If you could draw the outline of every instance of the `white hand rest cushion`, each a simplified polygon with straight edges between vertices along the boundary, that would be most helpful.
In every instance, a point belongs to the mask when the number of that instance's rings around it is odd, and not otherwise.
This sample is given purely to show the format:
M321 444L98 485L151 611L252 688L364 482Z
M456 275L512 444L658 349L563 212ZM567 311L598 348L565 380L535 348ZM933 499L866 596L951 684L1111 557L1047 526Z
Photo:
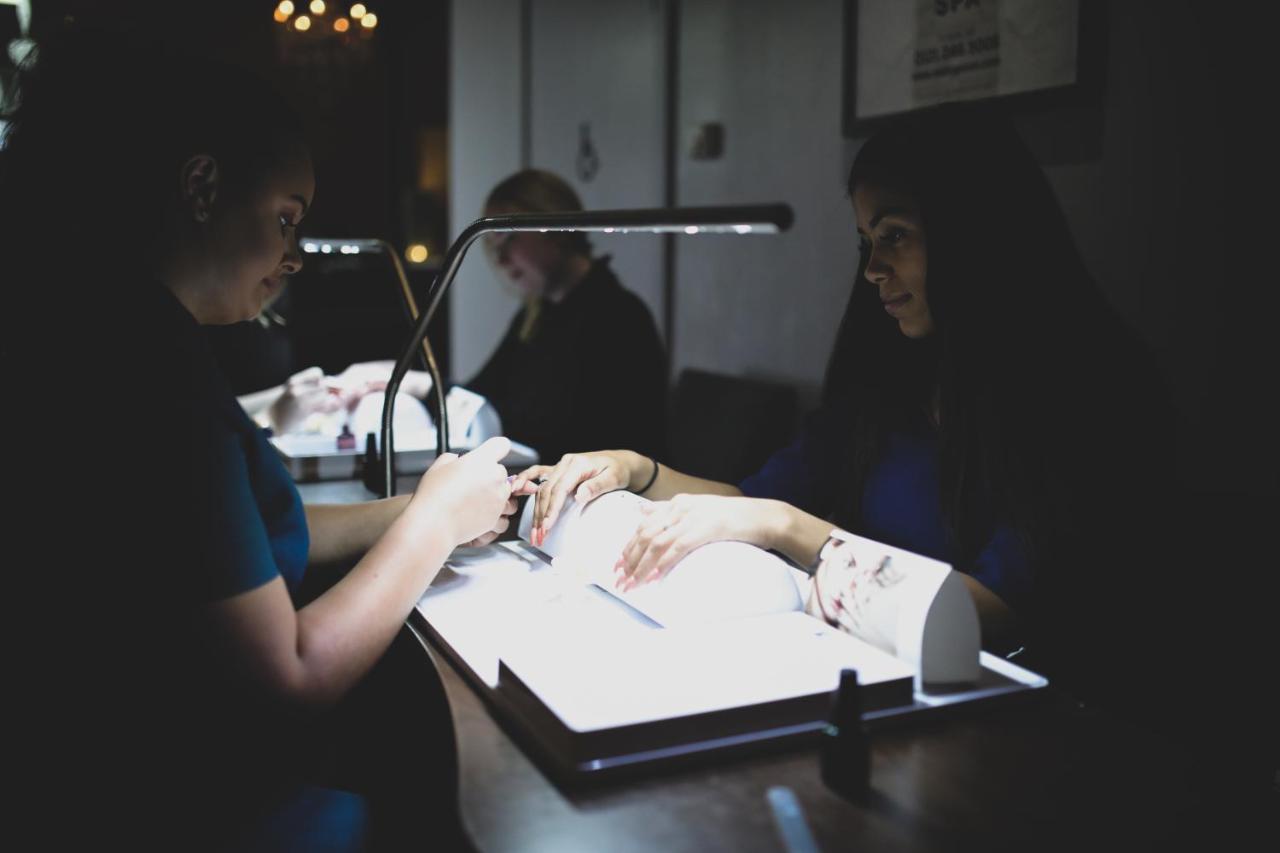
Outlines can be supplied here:
M664 626L673 627L802 609L802 601L790 569L781 559L755 546L741 542L713 542L698 548L674 566L664 578L635 588L619 596Z
M685 557L662 579L623 593L616 589L613 566L636 531L642 517L640 507L649 501L626 491L606 493L581 508L570 498L542 547L559 568L575 573L584 582L598 585L665 627L803 609L802 602L791 569L782 559L752 545L740 542L718 542L705 545ZM528 501L519 529L520 537L529 538L533 501Z
M398 450L435 447L435 430L424 404L408 394L397 393L393 423L395 434L394 446ZM369 433L375 434L379 448L381 444L382 419L385 395L379 392L364 395L350 415L350 427L361 448L365 437Z
M490 438L502 435L502 424L498 413L494 406L483 396L460 386L451 387L446 396L446 406L449 416L451 444L461 447L474 448Z

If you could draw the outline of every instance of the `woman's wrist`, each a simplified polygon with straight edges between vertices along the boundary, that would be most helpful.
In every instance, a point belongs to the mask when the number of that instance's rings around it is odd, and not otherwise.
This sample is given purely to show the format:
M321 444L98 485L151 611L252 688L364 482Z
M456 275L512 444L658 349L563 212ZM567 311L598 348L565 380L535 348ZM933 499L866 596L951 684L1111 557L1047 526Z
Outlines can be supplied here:
M758 532L759 541L754 544L766 549L785 552L788 539L788 533L791 527L791 506L784 502L771 499L754 499L760 509L754 526Z
M763 525L767 542L761 546L783 553L800 565L810 565L826 541L833 527L829 521L819 518L783 501L770 500L765 502L772 505L765 516L767 520Z
M427 556L444 558L461 542L459 535L448 522L447 508L441 506L439 501L430 499L422 500L415 495L410 497L403 509L392 520L380 540L387 539L393 548L408 547Z
M438 540L448 551L463 541L450 523L452 507L440 495L415 491L391 521L391 528L397 527L402 523L408 525L409 529L417 531L416 535L425 536L434 542Z
M637 492L646 484L651 485L650 479L653 473L654 462L651 458L632 451L619 451L622 455L622 461L628 477L626 485L627 490Z
M648 458L650 470L649 473L643 484L637 487L633 487L632 491L639 495L643 495L651 489L657 481L660 470L659 464L656 459Z

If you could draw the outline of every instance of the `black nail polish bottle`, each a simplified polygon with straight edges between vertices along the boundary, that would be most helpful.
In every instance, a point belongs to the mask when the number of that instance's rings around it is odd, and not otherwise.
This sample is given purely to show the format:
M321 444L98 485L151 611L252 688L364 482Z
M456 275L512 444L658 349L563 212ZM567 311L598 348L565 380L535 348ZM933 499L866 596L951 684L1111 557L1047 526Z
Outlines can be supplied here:
M363 459L362 481L364 486L370 491L378 495L385 495L385 473L381 464L376 442L376 436L372 431L366 434L366 444Z
M870 748L869 739L862 722L860 689L855 669L843 669L834 695L828 726L824 729L820 753L821 778L829 788L848 799L863 800L870 789Z

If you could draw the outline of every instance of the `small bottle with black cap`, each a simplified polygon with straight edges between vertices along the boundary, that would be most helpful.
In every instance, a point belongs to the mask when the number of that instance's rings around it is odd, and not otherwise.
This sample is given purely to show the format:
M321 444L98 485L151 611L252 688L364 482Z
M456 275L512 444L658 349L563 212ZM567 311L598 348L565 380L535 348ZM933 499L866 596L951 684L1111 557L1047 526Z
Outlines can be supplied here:
M374 494L385 495L385 474L379 456L377 445L377 438L374 432L367 432L366 437L366 445L363 457L362 480L364 486Z
M828 724L823 731L823 738L820 750L821 778L829 788L848 799L862 800L870 790L870 745L868 736L862 721L862 705L856 669L843 669L834 696Z
M351 431L349 424L343 423L342 430L336 441L336 446L338 450L354 450L356 447L356 438Z

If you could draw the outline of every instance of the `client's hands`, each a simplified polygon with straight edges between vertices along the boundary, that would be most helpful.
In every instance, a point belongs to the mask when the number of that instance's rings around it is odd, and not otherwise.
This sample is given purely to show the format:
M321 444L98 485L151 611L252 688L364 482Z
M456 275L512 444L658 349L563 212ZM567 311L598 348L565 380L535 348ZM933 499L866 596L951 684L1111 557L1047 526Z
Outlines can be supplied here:
M638 462L648 465L648 459L632 452L616 451L565 454L555 466L535 465L518 474L512 485L513 495L536 494L532 522L531 542L536 546L541 546L548 531L559 516L568 497L572 494L578 503L584 504L599 495L611 491L629 488ZM541 485L536 482L539 478L543 479Z
M453 545L476 542L506 527L505 516L514 511L511 485L500 461L510 453L510 441L503 437L494 437L461 458L454 454L444 454L424 473L410 502L410 508L420 513L425 523L442 527Z
M682 559L694 550L710 542L731 540L769 547L774 540L774 529L784 519L779 502L755 498L681 494L668 501L654 502L643 507L644 518L614 567L618 588L624 591L663 577Z
M367 394L385 391L396 362L389 360L354 363L341 373L328 380L330 387L349 397L354 396L352 406ZM434 385L429 374L423 371L408 370L401 382L399 391L421 399L426 398Z
M330 414L343 410L352 411L366 395L385 392L395 363L390 360L355 363L336 376L326 377L320 367L310 367L291 376L282 387L280 395L267 409L267 416L274 431L281 434L298 430L312 414ZM409 370L402 381L400 390L420 399L427 397L433 387L429 374L422 371Z
M323 372L319 367L310 367L291 376L284 385L281 394L269 408L267 413L273 430L280 434L290 432L300 427L309 416L316 413L328 414L340 410L344 405L344 401L330 389L326 382Z

